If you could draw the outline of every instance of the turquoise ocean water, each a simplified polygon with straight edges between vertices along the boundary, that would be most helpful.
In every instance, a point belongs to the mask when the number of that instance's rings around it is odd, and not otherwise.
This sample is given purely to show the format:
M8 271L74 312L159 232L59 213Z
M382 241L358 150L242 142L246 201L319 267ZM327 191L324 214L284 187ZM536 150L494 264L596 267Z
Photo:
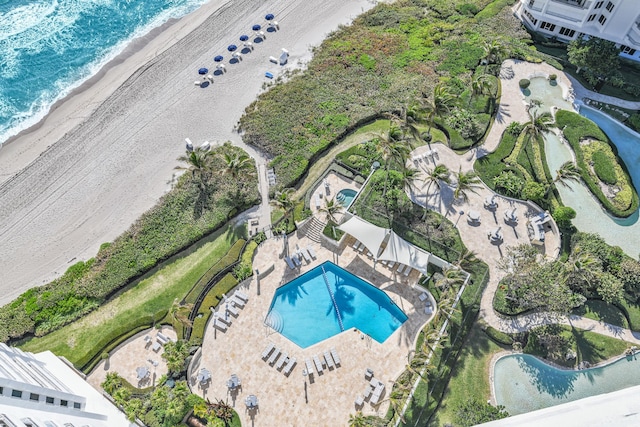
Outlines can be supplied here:
M36 123L46 115L53 103L64 97L97 72L105 64L123 50L132 39L143 35L173 18L182 17L208 1L204 0L0 0L0 144L24 129Z

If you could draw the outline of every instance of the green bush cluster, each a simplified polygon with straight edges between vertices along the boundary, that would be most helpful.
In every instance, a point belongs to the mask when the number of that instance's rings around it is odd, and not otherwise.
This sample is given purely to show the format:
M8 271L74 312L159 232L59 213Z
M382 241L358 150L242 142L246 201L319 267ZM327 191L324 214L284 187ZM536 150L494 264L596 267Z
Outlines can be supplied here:
M519 87L522 89L527 89L530 85L530 80L526 79L523 79L519 80Z
M61 277L41 287L31 289L11 303L0 308L0 341L21 337L27 334L43 335L91 311L112 295L159 263L192 244L226 223L230 213L240 209L244 209L259 202L256 177L246 173L236 180L210 178L202 187L190 172L182 176L173 190L164 196L154 207L144 214L124 233L109 245L103 245L95 258L84 264L79 263L73 266ZM238 148L226 145L213 150L212 170L224 170L224 159L219 155L225 150L235 153L245 153Z
M639 203L638 195L626 170L622 161L618 160L620 167L621 165L624 182L621 182L618 176L617 183L624 189L620 192L627 196L629 202L627 208L618 208L606 197L593 177L589 172L591 167L586 163L584 151L580 144L580 140L589 137L605 143L609 140L596 124L590 120L583 117L576 113L563 110L556 112L556 123L558 128L562 129L565 137L571 146L576 155L577 163L581 170L581 176L583 180L607 211L616 216L621 217L627 217L633 213L638 209Z
M510 335L500 331L488 325L484 330L484 331L492 340L499 344L507 346L511 346L514 341Z
M601 150L598 150L593 153L591 158L593 162L594 171L600 180L606 184L610 185L614 185L617 183L617 179L612 160L609 158L605 152Z
M485 184L495 191L500 191L496 184L495 179L502 174L508 172L512 173L524 182L522 175L517 169L512 168L505 164L503 160L507 158L512 152L515 147L519 133L513 133L508 129L502 134L502 140L495 151L477 160L474 164L474 169Z
M238 284L238 281L230 272L217 282L206 295L200 307L196 317L193 323L190 341L193 343L201 343L203 338L206 326L211 314L211 308L216 308L222 299L222 295L226 294Z
M631 115L628 119L627 123L631 128L637 132L640 132L640 113L636 113Z

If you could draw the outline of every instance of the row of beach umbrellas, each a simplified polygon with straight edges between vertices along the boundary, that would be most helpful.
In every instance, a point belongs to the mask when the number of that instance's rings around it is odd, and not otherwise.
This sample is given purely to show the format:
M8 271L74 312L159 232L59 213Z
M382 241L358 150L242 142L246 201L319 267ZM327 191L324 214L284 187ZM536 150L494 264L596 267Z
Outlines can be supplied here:
M230 44L226 49L230 52L234 52L239 48L234 44ZM209 71L207 68L203 67L198 70L199 75L206 75ZM214 57L214 61L218 63L222 62L224 58L221 54ZM242 34L239 39L240 41L245 42L249 40L249 36L245 34ZM254 24L251 29L254 31L260 31L262 28L262 26L258 24ZM276 16L270 13L265 16L266 21L272 21Z

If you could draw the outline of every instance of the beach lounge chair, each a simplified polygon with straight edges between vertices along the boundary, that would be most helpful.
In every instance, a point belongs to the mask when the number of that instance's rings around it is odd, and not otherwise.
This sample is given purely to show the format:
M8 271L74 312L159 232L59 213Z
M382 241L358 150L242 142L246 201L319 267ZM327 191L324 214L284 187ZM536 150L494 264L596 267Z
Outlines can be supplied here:
M219 330L223 332L226 332L227 328L227 325L222 322L219 318L216 318L214 321L214 327Z
M289 375L296 363L296 358L290 358L287 363L282 372L286 375Z
M366 246L363 244L361 244L358 249L359 254L360 253L364 253L365 250L367 250Z
M312 247L311 246L307 246L306 248L308 252L313 259L317 259L317 257Z
M296 266L297 267L301 267L302 264L299 258L300 257L296 255L298 254L293 254L293 256L291 258L294 263Z
M404 270L405 266L404 264L399 264L399 265L396 271L398 272L396 273L402 274Z
M227 311L229 313L235 316L236 318L239 314L239 312L237 308L231 303L227 303L226 305L225 303L225 308Z
M367 368L365 371L365 378L366 380L370 380L372 379L374 375L374 371L370 368Z
M361 407L364 403L364 397L360 395L359 394L354 402L354 403L356 407Z
M309 264L311 261L309 254L305 248L303 248L299 250L299 254L301 254L307 264Z
M373 388L372 390L371 386L367 385L363 393L363 396L365 400L369 399L371 395Z
M269 343L262 353L262 359L266 359L273 350L275 349L275 345L273 343Z
M341 365L340 357L339 356L334 346L331 349L331 354L336 365Z
M214 316L217 319L221 322L229 326L230 326L232 322L231 321L229 318L225 318L225 316L220 313L216 312L215 311Z
M290 269L294 270L296 268L290 257L285 257L284 259L287 264L288 265Z
M333 361L328 350L327 350L323 353L326 363L327 367L332 369L335 368L334 362Z
M245 302L241 299L239 298L235 295L233 295L229 300L233 305L234 307L243 308L244 308L245 304Z
M358 249L361 244L357 239L352 246L353 249L356 250Z
M243 292L239 290L236 290L235 294L234 294L237 298L241 299L246 302L247 302L249 298L248 295Z
M288 359L288 354L285 352L284 352L275 365L276 369L279 370L281 369L284 364Z
M318 194L316 194L315 199L315 204L317 209L320 209L321 207L321 202L320 195Z
M311 375L313 372L313 366L309 358L305 359L306 370L308 375Z
M278 348L276 348L267 361L267 362L269 365L273 365L278 357L281 353L280 349Z
M407 266L404 271L403 275L406 277L412 272L413 268L409 266Z
M394 262L390 261L389 263L388 261L387 267L392 270L393 270L394 265L395 267L396 262Z
M313 356L313 361L314 361L316 369L319 375L323 373L323 369L322 364L318 356L316 355Z

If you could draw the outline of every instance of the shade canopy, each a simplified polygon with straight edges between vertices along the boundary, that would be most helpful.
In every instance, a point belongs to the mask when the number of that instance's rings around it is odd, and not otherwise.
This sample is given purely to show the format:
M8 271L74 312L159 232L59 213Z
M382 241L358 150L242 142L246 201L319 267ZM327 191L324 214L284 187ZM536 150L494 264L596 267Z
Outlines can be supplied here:
M431 254L415 246L398 236L395 232L391 231L390 236L385 249L382 254L378 257L378 260L383 260L392 261L407 265L419 271L423 274L428 276L428 264Z
M261 25L257 24L256 24L252 26L252 30L255 31L259 31L261 29Z
M265 19L269 21L274 19L276 17L272 14L267 14L265 17Z
M241 35L239 38L240 41L246 41L250 38L246 35Z
M216 62L220 62L223 61L223 56L219 55L218 55L214 57L214 61Z
M208 73L208 69L203 67L198 70L198 72L200 75L204 75Z
M354 215L353 217L338 227L341 230L359 240L376 258L380 247L390 230L380 227L374 225Z
M236 50L237 48L237 46L233 44L232 44L227 47L228 51L232 52Z

